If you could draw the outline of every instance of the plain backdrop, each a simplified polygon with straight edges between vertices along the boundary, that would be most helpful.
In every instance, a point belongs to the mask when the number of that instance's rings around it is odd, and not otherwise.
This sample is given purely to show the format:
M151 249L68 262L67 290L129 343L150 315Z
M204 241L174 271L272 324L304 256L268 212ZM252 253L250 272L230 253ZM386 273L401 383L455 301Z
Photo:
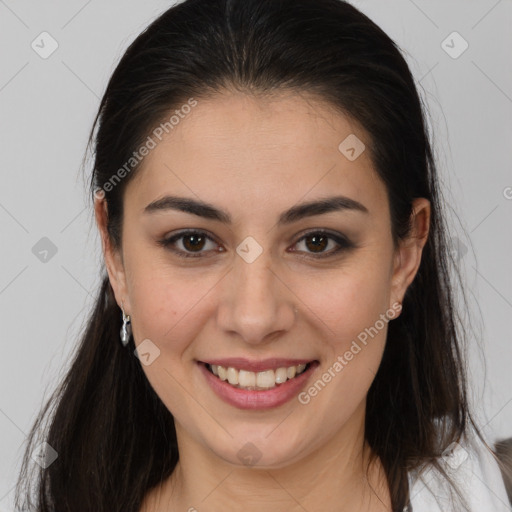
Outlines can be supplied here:
M125 48L148 23L174 3L161 0L130 2L123 0L48 0L44 2L0 0L0 137L1 142L0 229L0 325L2 329L0 373L0 511L11 511L14 484L28 433L42 403L58 383L76 343L99 282L101 247L85 192L91 166L87 165L85 178L80 170L89 130L108 79ZM511 170L512 100L512 5L510 0L395 0L353 0L353 4L375 21L403 50L430 112L429 124L433 136L446 203L449 207L453 248L456 252L472 305L464 317L476 327L470 346L472 395L485 433L492 439L512 436L511 330L512 304L512 174ZM42 262L40 247L50 250ZM59 45L49 57L40 55Z

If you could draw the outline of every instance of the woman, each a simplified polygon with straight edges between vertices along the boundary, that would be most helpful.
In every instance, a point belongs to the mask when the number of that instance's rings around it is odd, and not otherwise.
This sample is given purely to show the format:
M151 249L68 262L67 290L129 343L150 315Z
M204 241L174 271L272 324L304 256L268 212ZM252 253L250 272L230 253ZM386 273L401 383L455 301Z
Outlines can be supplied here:
M499 467L472 420L467 401L463 353L464 329L458 324L442 200L421 102L410 72L397 46L369 18L340 0L187 0L164 13L130 45L110 80L93 127L95 159L90 191L106 264L106 274L72 366L53 399L56 406L45 440L46 462L36 489L36 510L81 511L261 510L296 511L508 510ZM34 427L23 470L24 475L48 404Z

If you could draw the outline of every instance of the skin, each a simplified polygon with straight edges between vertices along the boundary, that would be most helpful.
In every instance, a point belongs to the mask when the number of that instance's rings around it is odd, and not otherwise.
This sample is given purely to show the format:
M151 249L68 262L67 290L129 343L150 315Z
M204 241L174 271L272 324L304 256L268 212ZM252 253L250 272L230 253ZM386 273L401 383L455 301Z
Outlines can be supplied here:
M200 372L195 361L234 356L261 359L269 357L297 357L320 361L308 387L350 348L352 341L402 298L418 270L430 220L430 203L422 197L414 201L412 236L395 248L392 243L389 207L385 187L373 169L368 149L351 162L337 148L352 133L368 146L369 138L359 125L320 100L295 93L262 98L229 91L201 101L144 159L141 169L125 190L122 250L115 250L107 236L104 200L96 199L95 212L108 273L118 303L131 318L135 344L149 338L161 353L150 365L142 367L151 385L175 418L180 460L172 476L147 495L142 511L189 510L237 510L242 502L246 512L266 510L283 511L391 511L389 490L378 458L365 472L370 451L364 440L365 397L381 361L388 324L305 406L295 398L279 407L263 411L240 410L215 396ZM345 195L364 204L369 212L340 211L309 217L283 227L277 226L278 216L293 205L337 194ZM145 205L167 194L198 198L232 214L232 226L173 210L144 214ZM187 228L202 230L215 238L199 248L201 258L180 258L157 241ZM312 228L326 229L346 236L357 245L328 258L319 258L312 243L300 238ZM249 235L264 249L261 255L250 264L238 255L235 248ZM254 466L244 466L236 454L250 441L262 454ZM184 238L175 243L175 249L194 251ZM331 238L324 254L338 247Z

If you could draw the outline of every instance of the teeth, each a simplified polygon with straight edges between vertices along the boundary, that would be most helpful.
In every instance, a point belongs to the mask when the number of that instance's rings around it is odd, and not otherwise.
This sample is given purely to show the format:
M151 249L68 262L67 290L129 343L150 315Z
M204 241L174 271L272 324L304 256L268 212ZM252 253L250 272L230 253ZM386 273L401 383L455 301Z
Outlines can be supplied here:
M283 367L282 368L278 368L275 373L275 382L278 383L285 383L288 377L287 374L287 369ZM295 370L291 376L291 378L293 378L295 374ZM292 367L290 368L294 368L296 367Z
M224 367L220 366L216 366L218 374L218 377L223 381L227 380L227 371Z
M227 370L227 378L229 383L233 385L239 384L238 383L239 372L235 369L231 367L230 366Z
M238 373L238 384L242 387L254 387L256 384L256 374L253 372L242 370L241 369ZM236 370L232 368L229 368L229 370L233 370L233 372L236 372Z
M262 388L271 388L275 386L276 382L275 374L273 370L268 370L266 371L258 372L256 378L256 383L257 387ZM255 375L252 371L248 373L252 373Z
M294 366L287 368L287 378L290 379L294 377L296 373L296 367Z
M235 387L251 390L268 389L272 388L289 380L302 373L306 367L306 363L289 367L281 367L275 370L271 369L259 372L253 372L245 370L238 370L232 367L225 368L219 365L206 365L211 369L212 373Z

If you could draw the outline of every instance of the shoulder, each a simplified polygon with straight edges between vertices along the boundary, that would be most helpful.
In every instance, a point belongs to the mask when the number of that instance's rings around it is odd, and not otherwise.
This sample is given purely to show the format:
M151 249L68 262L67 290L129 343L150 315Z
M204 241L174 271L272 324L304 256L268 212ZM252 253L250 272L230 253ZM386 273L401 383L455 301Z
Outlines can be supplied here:
M452 481L466 502L464 507L463 503L457 507L457 493L444 474L433 466L429 466L420 473L409 473L409 480L412 512L454 512L460 510L466 512L480 512L484 511L503 512L508 512L512 510L498 463L494 455L477 436L463 439L460 443L452 443L439 459L439 464Z

